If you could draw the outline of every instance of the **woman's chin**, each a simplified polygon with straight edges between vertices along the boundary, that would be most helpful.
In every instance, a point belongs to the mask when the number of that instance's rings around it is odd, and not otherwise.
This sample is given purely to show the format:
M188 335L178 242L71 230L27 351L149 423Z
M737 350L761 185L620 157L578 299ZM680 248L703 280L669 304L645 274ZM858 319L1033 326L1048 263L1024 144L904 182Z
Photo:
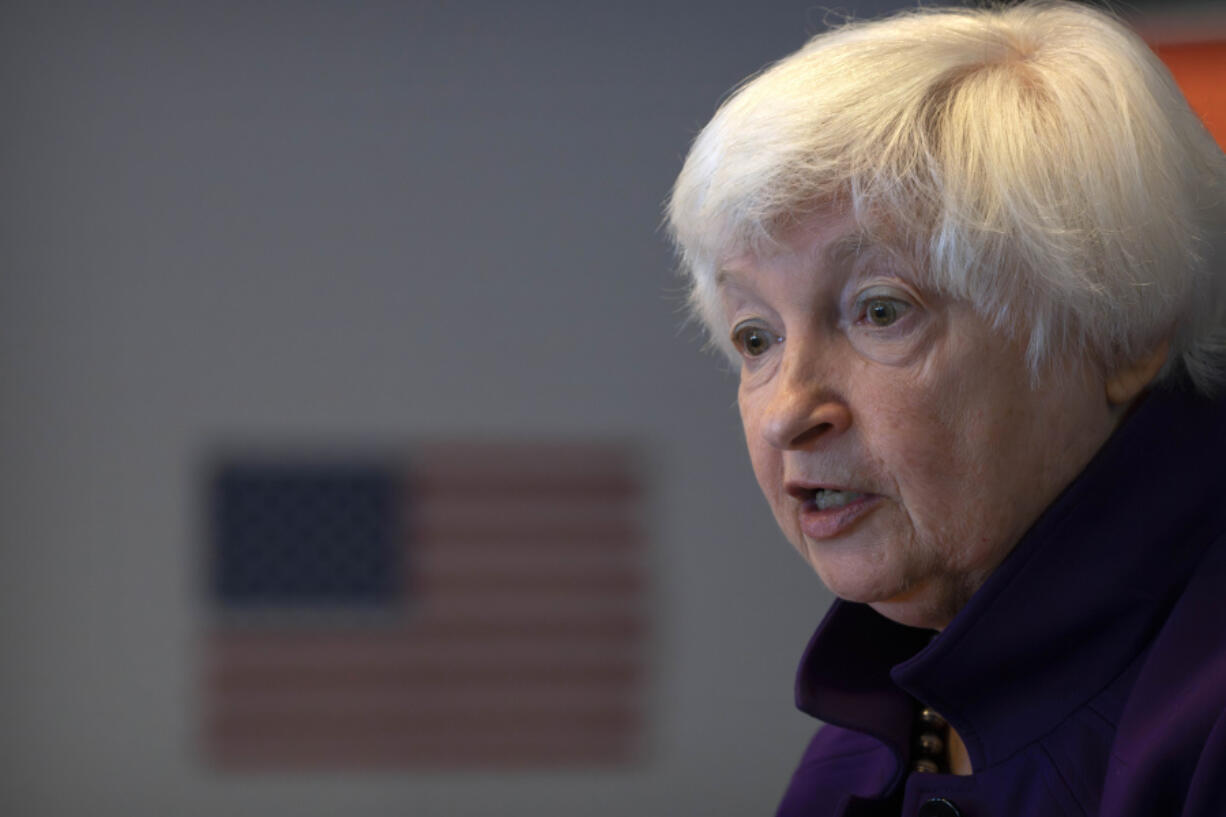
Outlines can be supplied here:
M895 622L906 626L924 629L941 630L949 623L956 611L951 612L927 600L912 600L890 599L884 601L872 602L868 605L881 615Z
M850 572L817 568L818 575L829 590L841 600L866 604L888 619L907 626L941 630L957 612L956 606L928 582L908 583L899 578L891 581L878 570L869 576L857 571Z
M846 601L873 604L890 601L907 594L903 582L889 581L880 569L841 569L836 565L811 563L823 583L836 597Z
M910 583L896 557L876 541L865 542L844 540L836 542L816 542L803 537L799 551L827 588L839 598L849 601L868 603L886 600L905 593Z

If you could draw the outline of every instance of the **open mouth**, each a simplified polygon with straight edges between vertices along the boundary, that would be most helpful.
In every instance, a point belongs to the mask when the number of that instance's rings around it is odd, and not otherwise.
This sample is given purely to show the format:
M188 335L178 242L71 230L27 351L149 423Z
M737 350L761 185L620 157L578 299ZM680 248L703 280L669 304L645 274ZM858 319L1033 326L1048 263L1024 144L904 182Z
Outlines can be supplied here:
M800 503L800 525L804 535L813 540L822 540L837 537L849 530L863 517L879 506L882 497L876 494L844 489L819 487L792 482L787 488L789 494Z
M808 501L813 508L820 511L844 508L848 505L866 496L866 494L851 491L824 489L815 489Z

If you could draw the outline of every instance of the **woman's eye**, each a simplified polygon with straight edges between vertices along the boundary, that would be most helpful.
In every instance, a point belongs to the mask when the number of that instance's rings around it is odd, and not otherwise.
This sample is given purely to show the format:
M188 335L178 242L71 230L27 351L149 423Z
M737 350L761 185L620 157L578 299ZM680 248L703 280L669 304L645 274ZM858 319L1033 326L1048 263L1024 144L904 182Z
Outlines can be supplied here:
M761 327L751 325L739 327L733 330L732 341L739 351L747 357L756 357L762 355L773 345L775 338L767 331Z
M865 300L864 305L864 317L871 324L878 327L887 327L899 320L909 307L907 303L893 298L876 297Z

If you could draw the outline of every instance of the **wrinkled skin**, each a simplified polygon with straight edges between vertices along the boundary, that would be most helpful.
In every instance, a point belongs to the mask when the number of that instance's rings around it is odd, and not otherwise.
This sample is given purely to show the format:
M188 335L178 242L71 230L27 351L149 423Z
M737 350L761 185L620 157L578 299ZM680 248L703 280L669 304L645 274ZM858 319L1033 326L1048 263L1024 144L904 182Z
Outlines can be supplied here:
M1056 496L1078 474L1111 433L1123 410L1107 397L1107 378L1093 366L1069 360L1045 372L1036 386L1019 343L996 330L968 304L924 289L914 268L888 250L860 243L854 224L846 217L819 217L790 233L786 252L766 258L739 257L722 267L720 289L727 323L742 357L738 402L755 475L785 535L836 596L867 603L889 618L913 626L943 628ZM817 486L862 494L842 510L819 512L813 502Z

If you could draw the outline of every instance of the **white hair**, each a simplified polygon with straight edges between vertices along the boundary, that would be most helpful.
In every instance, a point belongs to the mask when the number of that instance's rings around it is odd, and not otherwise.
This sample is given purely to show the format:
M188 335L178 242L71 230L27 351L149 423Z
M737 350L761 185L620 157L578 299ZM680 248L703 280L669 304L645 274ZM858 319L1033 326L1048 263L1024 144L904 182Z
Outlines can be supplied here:
M818 37L736 89L695 140L668 204L668 224L691 284L691 304L717 344L737 360L722 325L715 280L721 264L738 255L764 256L778 249L785 229L832 205L850 211L863 229L879 234L915 259L933 288L969 301L1000 330L1023 338L1033 373L1064 355L1089 356L1110 370L1143 357L1167 337L1173 344L1166 375L1182 370L1202 391L1212 391L1226 376L1226 253L1213 250L1226 233L1226 160L1163 66L1135 33L1103 11L1057 0L990 9L919 9L876 21L847 23Z

